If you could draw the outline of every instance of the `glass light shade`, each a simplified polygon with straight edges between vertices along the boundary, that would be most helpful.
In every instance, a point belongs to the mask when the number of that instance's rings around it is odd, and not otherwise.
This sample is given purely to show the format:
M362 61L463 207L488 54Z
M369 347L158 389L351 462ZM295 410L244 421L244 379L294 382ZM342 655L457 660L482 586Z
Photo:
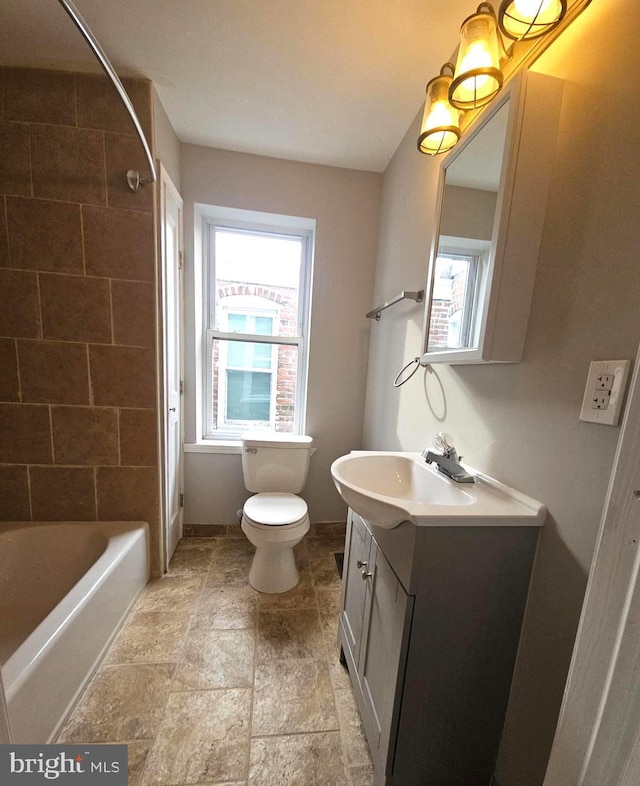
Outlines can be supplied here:
M503 82L503 76L499 66L498 33L497 20L492 8L487 4L481 4L478 8L478 12L464 21L461 28L459 48L454 77L449 90L449 100L453 106L463 110L475 109L488 103L501 89Z
M536 38L546 33L558 24L565 15L567 8L567 0L503 0L499 9L499 26L504 35L513 40L526 40Z
M448 92L452 79L452 75L443 73L447 67L453 72L453 64L446 64L439 75L428 82L426 90L427 94L420 134L418 140L418 150L428 155L435 155L446 152L452 148L460 138L459 111L449 103Z

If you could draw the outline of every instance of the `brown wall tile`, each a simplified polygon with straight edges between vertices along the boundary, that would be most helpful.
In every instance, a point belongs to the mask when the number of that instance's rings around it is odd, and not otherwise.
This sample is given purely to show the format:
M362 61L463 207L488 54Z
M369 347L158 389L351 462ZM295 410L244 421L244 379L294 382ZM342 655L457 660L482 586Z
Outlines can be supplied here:
M127 171L131 169L137 170L142 178L147 178L149 174L149 165L140 140L136 137L106 133L105 140L108 204L113 207L151 212L154 204L154 188L150 185L141 186L137 191L132 191L128 184L126 176Z
M23 401L57 404L89 404L89 378L86 346L81 344L26 341L18 341L19 370Z
M6 75L6 68L0 67L0 120L4 119L4 86Z
M155 331L156 327L155 306L155 286L149 283L112 280L111 285L114 343L123 345L151 347L155 346Z
M133 410L121 409L120 414L120 463L124 466L157 466L157 418L155 410Z
M27 338L37 338L41 336L37 279L37 274L28 272L17 271L1 268L0 273L0 336Z
M14 268L81 274L84 272L80 206L59 202L7 197L7 217L10 265Z
M136 131L133 123L113 85L104 75L77 74L78 105L78 126L125 134L135 135ZM147 138L151 140L151 83L147 80L132 78L123 78L122 83L134 107L140 123Z
M0 193L23 196L31 196L31 191L29 140L29 124L0 122Z
M90 465L118 465L118 432L117 413L114 409L79 407L52 407L52 423L55 464Z
M31 156L34 196L72 202L79 202L93 204L105 204L106 196L104 165L104 137L100 132L52 125L31 125Z
M16 402L20 400L16 350L14 339L0 339L0 401L11 402Z
M83 206L85 254L87 274L129 280L154 281L154 240L152 216L143 212L108 208L107 209Z
M155 408L155 362L154 353L149 350L95 345L89 347L90 359L90 373L94 404L101 406L108 406L142 408Z
M32 69L11 68L6 70L5 83L5 119L67 125L76 125L75 74L66 72Z
M5 197L0 197L0 267L5 267L9 266L9 255L8 244L7 225L5 209Z
M100 520L141 520L151 522L156 521L158 514L158 476L156 468L104 467L98 467L97 475L98 516Z
M81 521L96 520L94 472L92 468L34 467L29 467L33 521Z
M40 274L40 292L42 312L43 334L45 339L53 339L102 343L111 343L111 322L109 282L103 279L49 274Z
M51 436L49 410L47 406L17 404L0 404L0 462L17 464L28 463L36 463L47 464L52 462Z
M7 466L0 466L0 521L26 521L31 520L28 482L26 466Z

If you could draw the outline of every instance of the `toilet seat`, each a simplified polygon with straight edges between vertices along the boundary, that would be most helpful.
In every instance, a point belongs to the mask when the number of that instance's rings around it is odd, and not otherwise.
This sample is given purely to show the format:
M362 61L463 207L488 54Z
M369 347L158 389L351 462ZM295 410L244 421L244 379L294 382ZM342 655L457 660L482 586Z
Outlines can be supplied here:
M307 517L308 511L306 502L297 495L290 493L261 492L249 498L244 504L243 513L247 520L254 526L275 527L298 524Z

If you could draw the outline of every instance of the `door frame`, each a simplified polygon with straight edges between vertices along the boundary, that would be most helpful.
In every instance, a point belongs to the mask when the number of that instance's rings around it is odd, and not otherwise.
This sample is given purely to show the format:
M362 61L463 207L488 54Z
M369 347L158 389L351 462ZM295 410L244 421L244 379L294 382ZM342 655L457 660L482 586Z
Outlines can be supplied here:
M640 353L639 349L609 484L601 523L556 733L543 786L632 786L640 781L640 666L637 654L640 650L640 632L638 622L640 598Z
M160 556L161 572L167 572L170 557L168 544L170 519L169 502L168 459L167 460L169 436L167 418L169 393L167 386L167 350L165 309L168 272L166 262L165 212L167 191L180 207L181 219L178 226L180 263L179 290L177 301L180 314L184 314L183 256L184 250L183 200L161 161L157 159L158 173L158 257L159 261L158 292L159 303L158 316L158 352L159 374L158 395L159 399L158 416L158 436L160 480ZM184 331L181 329L179 341L180 367L180 378L184 380ZM182 494L184 486L182 449L177 462L180 494ZM184 442L184 418L181 404L179 416L180 444ZM183 517L183 507L181 506L179 527L182 535ZM181 392L181 403L185 400Z

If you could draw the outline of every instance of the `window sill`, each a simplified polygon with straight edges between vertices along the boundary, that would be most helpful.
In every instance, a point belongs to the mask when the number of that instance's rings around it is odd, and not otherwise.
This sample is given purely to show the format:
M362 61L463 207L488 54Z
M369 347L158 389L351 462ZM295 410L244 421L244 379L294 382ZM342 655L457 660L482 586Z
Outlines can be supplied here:
M205 440L201 440L195 443L187 443L183 444L183 451L186 453L204 453L227 454L241 454L242 450L242 443L238 440L219 441Z

